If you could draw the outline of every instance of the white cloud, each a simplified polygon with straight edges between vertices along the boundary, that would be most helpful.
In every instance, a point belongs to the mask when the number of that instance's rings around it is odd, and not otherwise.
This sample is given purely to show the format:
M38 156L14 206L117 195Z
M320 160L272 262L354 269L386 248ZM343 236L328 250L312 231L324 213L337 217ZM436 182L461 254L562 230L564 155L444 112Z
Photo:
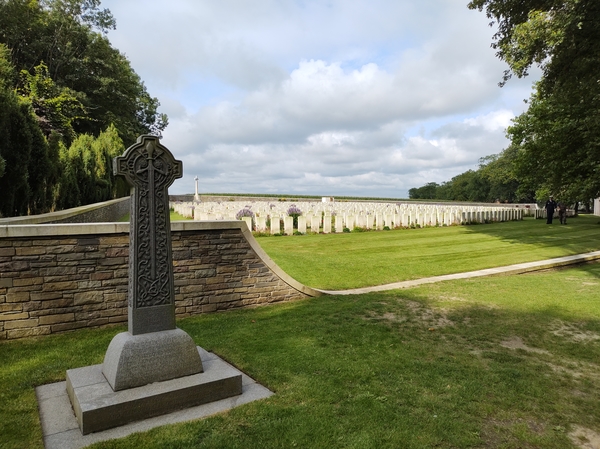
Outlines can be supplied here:
M112 9L119 29L108 36L116 47L125 52L153 95L158 97L171 120L162 140L184 163L185 177L170 188L173 193L193 192L193 177L198 174L203 192L264 192L380 196L406 196L408 189L433 181L442 182L476 165L480 157L501 151L507 145L503 129L525 108L521 100L529 95L530 80L511 82L503 89L496 87L504 68L490 48L492 32L483 13L467 10L464 0L304 0L244 0L173 0L168 3L152 0L103 1L103 6Z
M493 132L499 130L504 130L511 125L512 119L514 119L515 115L512 110L500 110L496 111L493 111L487 114L478 116L473 118L467 118L463 122L471 126L478 127L476 126L483 127L487 131Z

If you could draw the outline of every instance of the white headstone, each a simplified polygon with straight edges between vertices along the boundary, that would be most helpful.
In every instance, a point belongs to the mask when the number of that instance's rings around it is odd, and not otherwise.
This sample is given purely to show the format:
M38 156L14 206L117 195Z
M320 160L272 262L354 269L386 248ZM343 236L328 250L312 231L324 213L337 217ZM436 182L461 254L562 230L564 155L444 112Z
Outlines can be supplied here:
M293 217L291 216L285 216L284 219L284 231L286 235L293 235L294 230L293 229Z
M306 223L306 217L304 216L299 216L298 219L298 232L303 233L301 234L306 234L306 228L307 230Z
M281 232L280 221L280 217L278 216L273 216L272 215L270 225L271 223L271 234L280 234Z
M332 217L329 215L324 215L323 222L323 233L327 234L332 232L331 231Z

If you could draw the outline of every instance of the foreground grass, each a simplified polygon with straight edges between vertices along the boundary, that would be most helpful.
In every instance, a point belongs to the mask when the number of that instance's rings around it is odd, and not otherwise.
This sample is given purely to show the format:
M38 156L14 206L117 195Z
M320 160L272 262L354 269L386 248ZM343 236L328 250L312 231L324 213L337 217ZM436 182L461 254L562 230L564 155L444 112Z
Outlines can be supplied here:
M551 258L600 250L600 232L599 217L580 216L569 220L568 225L546 225L544 220L527 219L522 221L479 225L356 233L278 237L257 237L258 242L274 261L286 272L301 283L316 288L337 290L377 285L431 276L469 271Z
M222 356L277 393L271 397L204 420L166 426L93 446L97 449L152 448L494 448L576 448L572 434L577 429L600 432L600 366L600 263L560 271L448 282L407 290L348 297L324 297L266 307L189 318L178 323L198 344ZM65 369L101 362L111 337L121 329L112 328L0 343L0 446L8 448L42 447L34 390L35 385L64 380Z

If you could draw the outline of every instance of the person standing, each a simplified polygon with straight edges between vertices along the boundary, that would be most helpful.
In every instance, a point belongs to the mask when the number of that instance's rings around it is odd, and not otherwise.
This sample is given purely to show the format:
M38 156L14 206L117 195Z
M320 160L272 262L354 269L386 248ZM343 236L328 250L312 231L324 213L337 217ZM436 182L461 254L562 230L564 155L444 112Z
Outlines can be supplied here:
M553 196L550 196L548 201L546 202L545 207L547 214L547 224L552 224L553 217L554 211L557 207L557 203L554 201Z
M565 203L561 201L558 205L560 223L565 225L567 224L566 215L567 211L567 207Z

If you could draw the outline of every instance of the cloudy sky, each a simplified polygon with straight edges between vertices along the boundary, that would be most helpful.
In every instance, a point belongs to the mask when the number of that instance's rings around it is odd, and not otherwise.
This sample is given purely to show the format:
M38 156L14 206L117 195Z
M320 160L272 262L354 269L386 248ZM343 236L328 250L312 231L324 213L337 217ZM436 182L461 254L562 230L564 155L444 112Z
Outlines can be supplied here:
M170 120L162 141L184 165L184 176L170 188L170 193L194 193L194 176L199 176L199 192L302 194L329 196L349 195L408 198L408 189L432 182L441 183L466 170L477 168L479 157L497 153L507 146L505 130L513 117L523 111L534 77L510 81L505 88L497 87L505 67L490 47L493 32L484 13L467 9L468 0L252 0L104 0L101 5L110 9L117 21L117 30L108 34L113 45L124 53Z

